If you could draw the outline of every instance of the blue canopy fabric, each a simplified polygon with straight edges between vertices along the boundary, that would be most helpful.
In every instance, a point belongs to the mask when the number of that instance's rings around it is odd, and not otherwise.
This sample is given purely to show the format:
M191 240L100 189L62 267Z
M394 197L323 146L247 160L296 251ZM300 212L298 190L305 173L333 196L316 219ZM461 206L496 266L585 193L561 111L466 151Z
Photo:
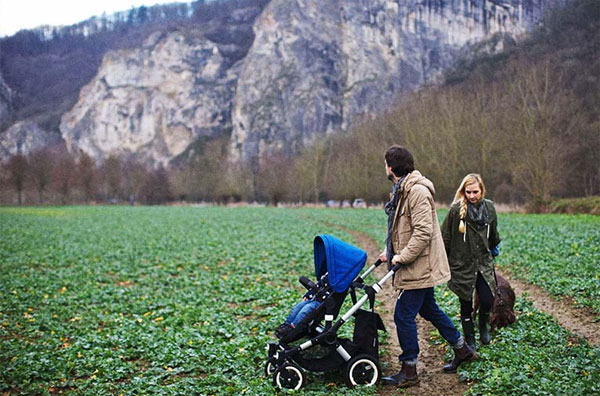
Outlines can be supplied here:
M322 275L328 272L328 276L329 282L335 292L340 293L345 291L363 268L366 262L367 254L364 250L360 249L330 235L322 234L315 237L314 242L314 251L315 273L318 280Z

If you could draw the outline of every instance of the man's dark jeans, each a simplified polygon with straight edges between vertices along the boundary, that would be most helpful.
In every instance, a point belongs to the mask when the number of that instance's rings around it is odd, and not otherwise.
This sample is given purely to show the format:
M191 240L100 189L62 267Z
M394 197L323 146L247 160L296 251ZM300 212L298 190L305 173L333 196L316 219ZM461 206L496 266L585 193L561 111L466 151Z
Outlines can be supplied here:
M394 314L394 319L397 331L399 342L403 352L399 357L399 361L409 361L418 357L419 351L416 321L417 312L425 319L429 321L437 328L444 339L452 345L456 344L460 338L460 333L449 318L438 306L435 300L433 287L429 288L412 290L404 290L401 294L396 303Z

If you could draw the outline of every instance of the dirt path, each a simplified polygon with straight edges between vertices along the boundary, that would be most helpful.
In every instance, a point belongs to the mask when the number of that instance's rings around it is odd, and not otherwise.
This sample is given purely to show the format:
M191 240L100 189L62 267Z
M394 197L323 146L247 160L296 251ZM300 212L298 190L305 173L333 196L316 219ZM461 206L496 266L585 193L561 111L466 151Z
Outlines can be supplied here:
M378 394L383 396L400 394L405 395L436 395L447 396L464 394L468 389L468 384L460 381L457 374L447 374L442 372L443 358L445 350L443 345L435 345L430 343L430 335L434 328L429 322L417 315L417 325L420 351L419 362L417 367L420 380L419 384L405 390L395 388L391 386L380 386ZM379 312L389 333L386 344L381 344L387 353L381 356L384 375L394 374L400 370L400 365L397 358L401 351L395 331L395 326L393 320L393 313L396 300L396 296L390 282L387 283L377 297L384 305ZM367 251L369 259L368 264L372 264L380 252L377 243L369 237L353 230L346 229L357 241L359 246ZM375 272L376 277L380 279L387 271L383 264ZM369 284L373 284L375 277L368 277Z
M590 310L583 308L576 308L573 302L568 299L562 300L558 300L550 295L540 287L529 284L513 277L508 272L496 270L497 272L507 279L519 297L526 293L528 299L532 301L535 308L541 311L551 315L557 320L560 325L575 334L586 339L590 343L600 347L600 322L593 322L594 315Z

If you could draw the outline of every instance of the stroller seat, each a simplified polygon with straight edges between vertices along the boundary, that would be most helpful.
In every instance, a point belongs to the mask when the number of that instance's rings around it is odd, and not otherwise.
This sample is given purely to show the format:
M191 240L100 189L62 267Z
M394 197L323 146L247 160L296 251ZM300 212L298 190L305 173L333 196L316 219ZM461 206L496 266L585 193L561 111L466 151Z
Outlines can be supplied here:
M289 343L305 337L311 337L321 333L324 328L322 325L326 314L333 316L333 321L337 317L347 295L347 291L342 293L329 293L324 300L320 301L318 307L305 318L301 321L289 332L279 339L283 342Z

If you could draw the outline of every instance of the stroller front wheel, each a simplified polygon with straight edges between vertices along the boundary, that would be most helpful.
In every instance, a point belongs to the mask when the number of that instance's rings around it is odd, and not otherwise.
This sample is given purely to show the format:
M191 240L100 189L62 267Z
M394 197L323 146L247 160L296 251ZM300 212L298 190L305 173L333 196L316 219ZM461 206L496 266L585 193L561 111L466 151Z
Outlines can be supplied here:
M303 373L301 368L295 364L290 363L286 363L276 370L274 375L273 382L274 386L280 389L286 389L299 390L304 384L305 380L305 376Z
M273 375L275 372L277 368L271 361L267 361L265 365L265 370L264 368L265 376L269 377Z
M371 356L367 354L362 354L353 358L347 363L344 375L346 383L349 387L362 386L368 387L373 386L378 382L381 376L381 370L378 362Z

